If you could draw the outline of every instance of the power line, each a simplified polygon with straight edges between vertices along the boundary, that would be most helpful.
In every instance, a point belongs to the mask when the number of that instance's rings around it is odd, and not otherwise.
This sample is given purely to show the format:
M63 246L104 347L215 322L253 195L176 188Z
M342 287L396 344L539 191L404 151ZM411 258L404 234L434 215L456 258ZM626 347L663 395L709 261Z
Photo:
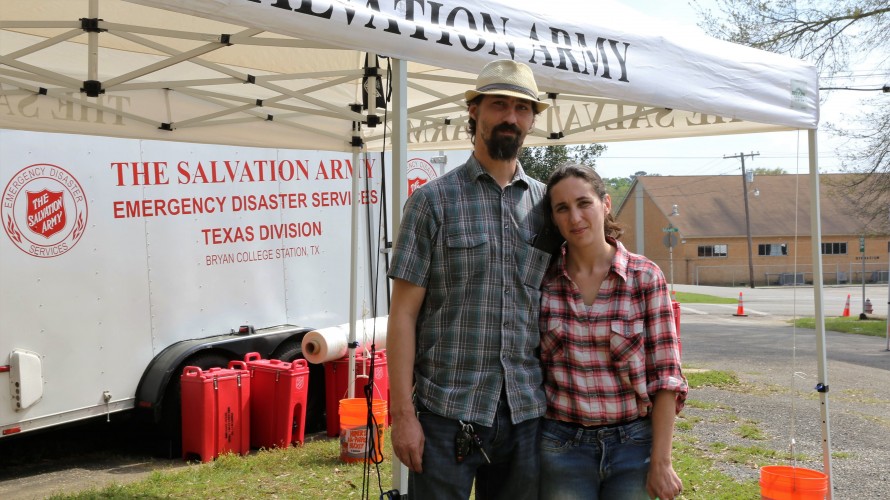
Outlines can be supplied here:
M881 91L885 93L890 92L890 85L885 85L881 87L869 88L863 88L841 87L820 87L819 90L839 90L862 91L870 91L868 92L877 91Z

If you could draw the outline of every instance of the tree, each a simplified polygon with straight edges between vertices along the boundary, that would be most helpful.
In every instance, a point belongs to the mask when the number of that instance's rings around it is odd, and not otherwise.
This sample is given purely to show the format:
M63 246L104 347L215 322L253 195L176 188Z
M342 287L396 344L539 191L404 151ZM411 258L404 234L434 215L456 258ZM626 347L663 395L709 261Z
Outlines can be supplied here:
M607 191L610 195L612 200L612 204L615 209L622 204L634 180L635 176L622 178L608 178L603 180L606 183Z
M822 81L827 81L849 70L854 63L876 60L875 75L887 75L890 70L890 53L887 49L887 34L890 30L890 4L885 0L813 0L808 2L747 0L715 0L722 15L716 15L696 2L695 7L702 18L701 27L712 35L729 41L808 60L818 67ZM876 93L862 101L862 109L872 109L857 116L850 127L829 124L825 127L832 133L846 140L847 146L840 153L844 170L864 175L851 176L848 188L854 190L865 222L887 219L887 201L890 194L890 172L890 97L886 80L872 88L847 88L825 87L820 89L828 92L846 90L872 90Z
M584 164L595 168L596 160L605 150L606 146L598 144L568 146L562 145L523 148L519 156L519 160L526 174L545 183L551 172L561 163L568 161Z
M779 167L773 168L768 168L760 167L752 170L755 175L783 175L788 173L784 169Z

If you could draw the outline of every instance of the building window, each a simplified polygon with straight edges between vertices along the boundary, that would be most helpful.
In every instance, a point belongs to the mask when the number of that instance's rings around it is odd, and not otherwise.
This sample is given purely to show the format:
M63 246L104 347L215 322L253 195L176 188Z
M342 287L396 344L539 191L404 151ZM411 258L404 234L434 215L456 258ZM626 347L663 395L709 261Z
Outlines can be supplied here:
M787 256L787 244L758 244L758 256Z
M698 246L698 257L727 257L727 244L718 244L716 245L702 245Z
M823 255L843 255L847 254L847 242L840 242L838 243L821 243L821 251Z

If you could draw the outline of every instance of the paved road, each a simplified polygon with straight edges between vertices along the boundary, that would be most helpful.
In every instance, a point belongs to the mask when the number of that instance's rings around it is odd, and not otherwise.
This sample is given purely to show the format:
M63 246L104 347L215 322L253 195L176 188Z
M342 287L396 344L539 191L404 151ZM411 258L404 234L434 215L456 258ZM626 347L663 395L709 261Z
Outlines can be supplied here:
M674 285L674 290L680 292L691 292L737 299L741 292L744 312L750 316L812 317L815 313L813 287L770 287L766 288L718 287L683 285ZM850 298L850 314L857 317L863 310L863 286L824 286L822 303L825 316L842 316L848 294ZM876 316L887 317L888 305L888 285L865 285L865 298L871 301ZM727 311L731 314L736 312L738 299L735 304L711 305L696 304L681 308L685 314L719 314Z
M816 337L813 330L794 328L787 322L796 317L812 317L815 313L812 287L739 289L675 285L675 291L699 293L737 298L740 290L743 295L743 308L748 317L735 317L739 304L681 304L681 337L684 349L704 359L725 358L755 363L788 364L797 359L800 363L812 362L811 373L816 369ZM825 339L830 378L831 360L890 371L890 351L886 350L887 338L853 335L827 331ZM825 288L823 302L826 317L842 315L848 293L851 297L851 315L856 317L861 306L861 288L849 287ZM866 287L866 297L874 303L879 300L883 308L875 304L875 313L870 317L886 317L887 288L883 286ZM859 300L853 300L854 291L858 292ZM691 331L698 331L702 334L692 336Z

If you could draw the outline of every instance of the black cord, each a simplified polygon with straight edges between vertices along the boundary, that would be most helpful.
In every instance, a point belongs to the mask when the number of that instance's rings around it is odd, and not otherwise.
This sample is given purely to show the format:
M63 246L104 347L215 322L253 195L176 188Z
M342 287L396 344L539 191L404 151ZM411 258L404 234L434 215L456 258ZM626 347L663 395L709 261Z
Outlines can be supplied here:
M382 177L381 182L381 218L383 225L383 240L391 251L393 245L389 238L388 217L386 211L388 205L387 200L386 174L384 148L380 153ZM387 61L387 88L386 101L390 103L392 92L392 67L390 59L386 57ZM389 280L385 278L387 307L388 312L391 306L391 293ZM390 255L388 251L384 256L385 269L387 277L390 269ZM384 111L384 125L388 114L388 107ZM386 144L386 130L384 126L383 144Z
M381 443L383 432L378 430L381 423L377 422L377 418L373 411L373 393L376 370L375 366L376 356L376 320L372 326L372 339L368 362L370 375L364 389L367 408L366 435L366 442L367 446L365 460L363 466L362 499L369 498L369 486L370 464L374 465L376 469L380 499L390 495L394 492L398 494L397 490L383 491L379 466L383 459ZM380 278L379 273L380 238L377 239L377 247L375 252L371 252L371 204L369 198L366 210L366 220L368 228L368 241L371 287L371 315L374 319L378 316L377 293ZM388 110L392 89L392 71L389 57L384 57L387 63L387 91L385 97L387 105L384 109L382 151L384 151L387 137L385 125L387 121ZM378 232L382 221L384 226L386 214L385 203L381 201L378 224ZM384 187L386 173L383 153L381 153L381 179ZM365 180L365 190L370 198L370 177L366 175ZM356 165L354 169L353 175L359 175L364 165ZM374 102L376 102L376 85L374 85L375 91ZM389 263L387 258L386 263L387 273ZM375 67L379 57L375 56ZM374 254L378 256L375 261ZM380 451L378 460L378 448ZM369 92L369 103L371 98Z

